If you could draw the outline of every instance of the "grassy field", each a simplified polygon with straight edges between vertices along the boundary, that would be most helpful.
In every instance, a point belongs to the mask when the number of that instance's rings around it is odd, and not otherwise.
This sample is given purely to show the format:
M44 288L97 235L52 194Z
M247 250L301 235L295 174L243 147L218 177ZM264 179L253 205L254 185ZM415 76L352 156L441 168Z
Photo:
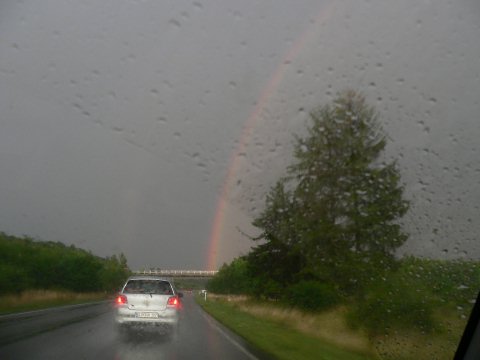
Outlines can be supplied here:
M450 306L436 309L434 316L437 324L437 328L430 332L424 332L418 329L386 329L383 335L376 336L372 341L378 354L379 354L382 360L393 360L428 359L449 360L453 359L456 350L465 326L467 319L459 315L457 311Z
M341 307L315 314L303 312L274 303L254 301L244 296L227 296L209 295L207 302L197 297L197 302L208 312L224 324L256 346L280 359L372 359L397 360L420 359L452 359L465 324L466 319L447 306L436 311L435 316L438 326L433 332L423 332L417 329L387 329L380 335L372 337L360 329L351 329L347 323L348 308Z
M13 295L14 294L0 296L0 315L11 313L29 311L58 306L76 304L104 300L108 299L108 295L102 292L88 293L78 293L63 291L41 290L31 290Z
M313 317L294 311L283 310L272 307L253 304L241 298L209 296L207 302L197 297L197 302L211 315L244 338L256 347L272 355L278 359L291 359L306 360L310 359L323 360L337 360L350 359L354 360L377 359L366 337L362 333L349 331L344 322L333 314L324 314L320 317ZM329 327L326 332L322 325L323 321L327 322Z
M252 300L245 296L225 296L207 305L215 312L215 308L223 306L222 302L232 307L233 311L239 311L263 320L272 321L329 344L362 354L373 354L383 360L437 359L442 360L452 359L455 353L480 287L480 262L475 260L444 260L409 257L405 257L398 261L398 267L369 284L361 300L351 297L342 299L326 310L307 313L292 309L291 297L279 297L274 301L266 301ZM225 288L220 287L217 291L226 295L233 290L228 285L256 280L236 271L237 278L224 278L221 283ZM308 299L322 299L321 294ZM298 306L303 306L301 297Z

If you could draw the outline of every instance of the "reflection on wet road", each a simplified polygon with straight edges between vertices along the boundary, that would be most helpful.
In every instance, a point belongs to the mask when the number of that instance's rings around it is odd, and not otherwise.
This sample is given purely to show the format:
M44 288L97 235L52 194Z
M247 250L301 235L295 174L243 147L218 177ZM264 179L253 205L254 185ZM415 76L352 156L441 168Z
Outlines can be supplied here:
M25 333L25 338L21 339L15 338L7 341L9 326L14 331L15 326L34 327L33 320L26 319L0 320L0 348L0 359L146 359L247 359L251 360L261 358L257 352L254 356L253 351L239 338L224 328L204 313L194 301L192 295L186 294L184 298L184 305L181 316L180 327L176 336L151 332L134 333L127 337L123 338L118 337L114 330L113 321L113 314L109 304L101 304L89 307L90 316L84 315L67 324L64 323L58 326L51 326L35 332Z

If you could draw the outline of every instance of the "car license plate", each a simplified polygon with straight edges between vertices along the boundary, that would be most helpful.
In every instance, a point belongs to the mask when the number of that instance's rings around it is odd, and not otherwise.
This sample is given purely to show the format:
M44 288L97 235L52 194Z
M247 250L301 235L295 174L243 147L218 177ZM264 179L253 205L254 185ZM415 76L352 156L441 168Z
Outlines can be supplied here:
M137 312L136 315L136 317L141 318L158 318L158 313L154 312Z

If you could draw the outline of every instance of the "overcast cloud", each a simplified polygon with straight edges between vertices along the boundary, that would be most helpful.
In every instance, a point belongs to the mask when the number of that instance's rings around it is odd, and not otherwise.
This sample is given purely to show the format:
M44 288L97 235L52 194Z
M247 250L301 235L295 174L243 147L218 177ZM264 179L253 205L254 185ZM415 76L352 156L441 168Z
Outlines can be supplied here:
M250 242L235 229L255 232L248 224L263 206L262 196L290 161L292 134L303 132L309 110L332 99L332 95L347 87L358 89L377 107L391 140L387 155L398 159L412 208L404 221L411 237L404 251L434 257L479 257L480 153L480 4L477 0L400 1L177 1L2 1L0 13L0 231L73 244L103 256L124 251L132 268L155 265L164 268L205 268L216 207L232 160L257 103L262 109L254 119L230 186L216 265L248 250Z

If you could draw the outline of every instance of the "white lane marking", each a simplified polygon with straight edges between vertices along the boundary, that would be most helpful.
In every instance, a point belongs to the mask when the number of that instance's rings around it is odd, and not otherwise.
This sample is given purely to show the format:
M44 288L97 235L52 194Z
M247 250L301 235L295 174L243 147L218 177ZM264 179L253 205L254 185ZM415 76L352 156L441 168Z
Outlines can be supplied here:
M209 323L212 327L213 327L229 341L242 352L250 359L253 360L259 360L257 357L252 354L240 344L235 340L231 337L216 324L216 320L205 312L205 311L198 309L200 310L198 310L201 314Z

